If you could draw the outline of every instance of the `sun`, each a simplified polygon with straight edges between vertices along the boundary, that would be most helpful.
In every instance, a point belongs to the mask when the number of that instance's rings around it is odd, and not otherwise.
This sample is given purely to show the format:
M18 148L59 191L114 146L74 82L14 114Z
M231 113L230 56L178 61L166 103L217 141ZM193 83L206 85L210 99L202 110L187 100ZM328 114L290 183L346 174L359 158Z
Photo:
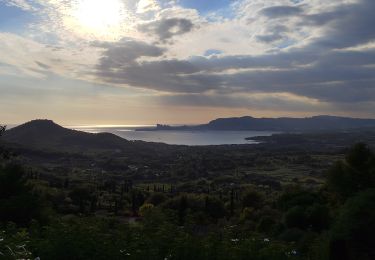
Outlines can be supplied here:
M88 36L98 38L114 37L116 33L118 34L123 26L126 14L124 4L119 0L77 0L72 7L69 22L70 27L82 36Z

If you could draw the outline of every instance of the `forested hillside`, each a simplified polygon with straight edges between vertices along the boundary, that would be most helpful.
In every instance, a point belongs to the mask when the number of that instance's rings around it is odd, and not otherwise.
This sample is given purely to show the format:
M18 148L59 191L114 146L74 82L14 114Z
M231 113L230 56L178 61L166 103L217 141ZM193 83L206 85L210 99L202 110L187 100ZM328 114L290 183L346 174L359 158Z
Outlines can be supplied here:
M159 144L134 144L127 146L127 141L121 141L129 149L137 149L132 157L127 149L115 151L89 146L84 154L78 152L86 143L66 143L61 151L56 149L65 134L83 136L98 144L107 140L105 135L91 135L63 130L50 122L42 122L56 130L54 135L44 135L43 146L25 142L19 136L35 138L41 128L39 124L32 130L14 129L5 135L7 142L2 141L0 176L0 254L4 259L86 259L349 259L374 259L375 253L372 235L375 231L375 158L373 150L368 145L361 143L343 149L332 144L329 148L308 150L306 143L301 147L291 146L283 150L281 145L276 150L273 144L234 146L199 147L170 146Z

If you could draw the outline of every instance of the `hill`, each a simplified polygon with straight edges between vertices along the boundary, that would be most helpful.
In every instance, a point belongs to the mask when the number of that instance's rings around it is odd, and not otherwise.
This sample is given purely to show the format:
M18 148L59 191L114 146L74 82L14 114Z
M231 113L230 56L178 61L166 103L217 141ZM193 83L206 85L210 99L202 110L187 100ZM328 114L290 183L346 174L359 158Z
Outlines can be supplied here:
M50 120L34 120L6 131L3 137L6 142L13 143L27 147L42 149L48 149L76 151L97 150L111 150L122 149L130 144L131 142L110 133L101 133L95 134L78 131L65 128L57 124Z

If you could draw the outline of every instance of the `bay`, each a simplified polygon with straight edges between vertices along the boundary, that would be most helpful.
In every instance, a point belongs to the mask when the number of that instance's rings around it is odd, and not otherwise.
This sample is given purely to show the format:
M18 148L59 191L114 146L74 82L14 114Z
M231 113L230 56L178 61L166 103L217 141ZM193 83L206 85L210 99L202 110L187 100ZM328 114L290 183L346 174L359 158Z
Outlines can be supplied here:
M203 131L182 131L178 130L144 131L136 131L136 129L142 128L155 127L152 125L130 125L132 126L125 125L123 126L68 126L69 128L92 133L97 133L106 132L114 134L128 140L139 140L149 142L154 142L178 145L200 146L207 145L217 145L240 144L255 144L258 142L251 140L246 140L247 137L264 136L269 136L277 132L267 131L209 131L211 130Z

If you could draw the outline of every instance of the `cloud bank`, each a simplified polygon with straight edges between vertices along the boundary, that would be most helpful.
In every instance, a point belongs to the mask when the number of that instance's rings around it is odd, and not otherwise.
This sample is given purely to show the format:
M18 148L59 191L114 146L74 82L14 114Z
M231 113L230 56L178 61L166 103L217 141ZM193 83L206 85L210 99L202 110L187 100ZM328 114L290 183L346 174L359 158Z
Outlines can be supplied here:
M262 1L258 0L238 0L207 12L207 7L193 9L177 1L162 2L152 0L132 1L122 0L127 19L113 38L99 39L77 33L65 23L67 11L74 3L46 0L25 1L15 0L7 3L39 16L40 20L30 26L33 35L15 35L0 32L0 37L5 44L0 47L0 65L11 67L29 76L40 77L49 73L120 88L124 87L149 92L155 103L173 106L239 108L316 112L359 111L358 114L371 115L370 111L375 109L375 15L375 0L334 0L329 2L321 0L303 0L299 1L279 0ZM26 42L31 51L26 54L21 51L11 52L15 42Z

